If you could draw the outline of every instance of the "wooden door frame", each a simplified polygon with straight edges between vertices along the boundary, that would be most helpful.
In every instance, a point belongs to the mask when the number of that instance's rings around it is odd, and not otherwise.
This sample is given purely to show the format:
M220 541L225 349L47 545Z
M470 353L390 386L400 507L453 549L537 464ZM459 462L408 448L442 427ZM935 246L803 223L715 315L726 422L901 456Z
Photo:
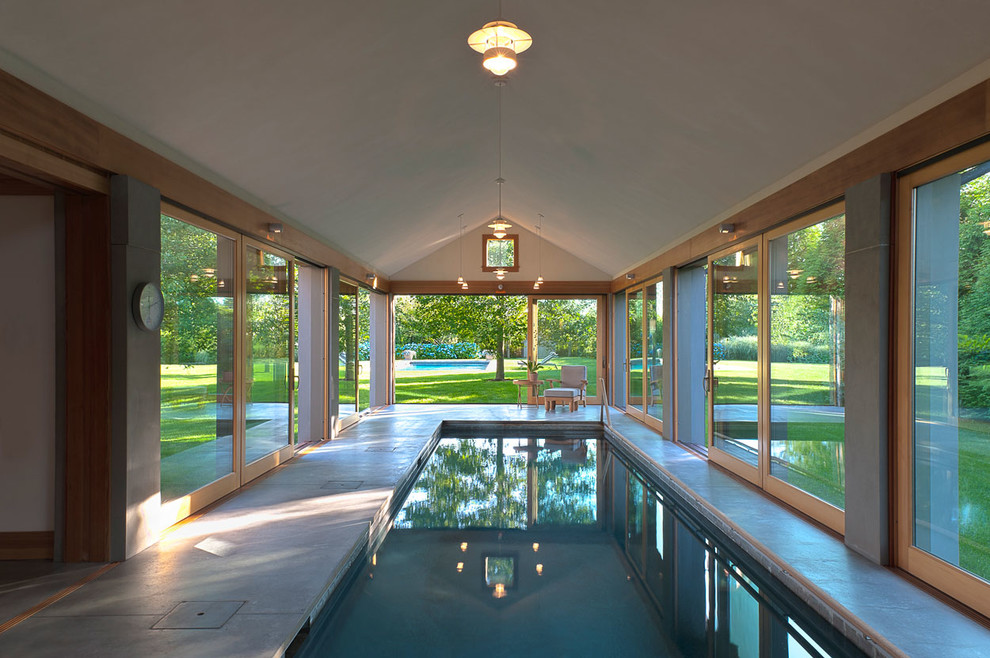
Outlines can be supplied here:
M530 358L535 360L538 347L537 343L538 325L538 301L543 300L565 299L590 300L595 300L596 304L596 379L600 379L606 372L608 362L606 349L608 344L606 337L605 327L607 323L607 304L605 295L597 294L584 295L542 294L535 293L527 296L527 344L532 346ZM596 380L596 396L586 396L587 404L601 404L603 399L601 389L601 383ZM529 401L529 394L527 389L527 399L530 403L540 404L540 396L534 401Z
M845 511L771 474L771 416L772 412L771 387L771 322L770 303L772 296L771 283L769 275L770 241L788 235L845 214L845 202L842 200L807 214L763 234L761 269L767 274L761 278L760 295L766 298L765 303L761 302L762 323L761 332L761 350L765 357L760 371L763 382L761 386L760 413L764 414L765 442L761 439L761 449L765 450L766 458L761 461L761 476L763 487L768 493L816 519L839 534L845 534Z
M769 446L767 423L768 414L764 402L770 392L764 390L767 378L762 375L766 364L765 341L769 335L765 330L764 312L765 296L758 292L764 288L766 273L764 261L764 236L760 235L752 238L734 243L727 248L709 254L707 290L708 294L708 321L707 372L710 384L707 408L708 427L706 440L709 459L759 487L763 487L764 464ZM713 351L713 337L715 290L714 261L721 258L754 246L757 250L758 329L757 388L757 430L758 442L756 467L718 448L714 443L714 413L715 395Z
M237 306L240 311L240 326L237 333L241 336L240 354L235 357L235 378L240 389L241 415L239 421L241 453L239 459L241 470L240 484L243 485L265 473L291 458L295 449L295 434L293 430L294 416L294 391L292 386L288 386L289 394L288 406L289 412L288 440L287 444L251 462L246 462L246 380L247 332L247 291L245 283L248 269L246 263L248 247L270 253L286 260L289 303L289 323L290 337L288 353L288 363L290 367L294 362L294 338L295 333L294 312L294 266L295 258L292 254L272 245L244 236L238 256L241 262L240 295ZM236 364L242 367L241 377L237 376Z
M161 214L183 222L197 228L231 240L234 253L233 274L234 284L232 341L233 347L233 365L231 437L232 451L230 472L184 495L162 503L160 508L158 526L163 530L237 489L242 485L241 462L243 452L242 437L243 418L241 381L243 368L239 356L242 352L243 335L239 329L240 318L239 310L244 290L241 253L244 249L241 234L212 222L196 214L164 201L161 205Z
M914 190L920 186L964 169L990 160L990 143L984 143L904 175L898 179L895 198L894 247L893 255L895 276L894 295L894 321L892 330L894 381L893 411L894 429L891 449L893 508L891 538L895 563L908 572L953 597L985 616L990 616L990 583L915 546L913 540L914 516L913 496L914 358L914 248L915 238L914 207Z

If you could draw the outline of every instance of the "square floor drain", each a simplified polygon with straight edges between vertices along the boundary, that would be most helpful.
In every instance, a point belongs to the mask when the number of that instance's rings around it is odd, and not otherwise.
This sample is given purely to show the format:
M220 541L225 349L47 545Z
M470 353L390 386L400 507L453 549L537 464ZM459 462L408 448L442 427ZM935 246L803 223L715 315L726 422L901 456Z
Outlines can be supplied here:
M321 489L342 490L356 490L362 485L363 481L329 481L321 487Z
M152 629L219 629L244 605L245 601L187 601L180 603L154 625Z
M370 447L365 450L368 452L394 452L396 448L394 447L389 448L383 447Z

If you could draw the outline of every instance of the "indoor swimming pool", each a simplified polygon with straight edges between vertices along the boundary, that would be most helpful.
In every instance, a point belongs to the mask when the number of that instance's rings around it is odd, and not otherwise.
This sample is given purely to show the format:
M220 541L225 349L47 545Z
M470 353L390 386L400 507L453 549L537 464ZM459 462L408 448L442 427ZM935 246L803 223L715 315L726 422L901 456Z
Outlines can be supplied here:
M297 656L472 656L495 655L597 656L857 656L863 653L699 518L691 509L641 476L607 440L587 434L513 436L474 436L459 430L459 437L441 438L391 523L385 539L356 566L295 651Z

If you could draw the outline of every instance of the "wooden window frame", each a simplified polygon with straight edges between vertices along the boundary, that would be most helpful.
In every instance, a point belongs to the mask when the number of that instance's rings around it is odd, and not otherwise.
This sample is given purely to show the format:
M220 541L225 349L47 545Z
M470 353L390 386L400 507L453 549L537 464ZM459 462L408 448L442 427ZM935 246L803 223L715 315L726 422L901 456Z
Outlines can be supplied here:
M641 344L640 349L642 356L644 370L642 374L642 380L644 388L649 384L648 374L645 369L646 365L646 348L648 340L648 329L646 307L646 290L650 285L663 284L663 295L669 294L663 275L657 275L636 284L626 289L625 322L627 330L626 334L625 369L623 374L625 378L626 398L625 413L663 434L664 421L650 415L647 409L648 405L644 402L638 407L629 402L632 381L631 374L631 344L628 333L629 296L640 292L642 305L641 330ZM668 391L664 391L661 383L661 392L663 396L668 395ZM643 401L647 397L645 389L643 393ZM669 320L665 317L664 322Z
M607 315L608 311L606 296L598 294L583 295L579 294L570 295L552 294L532 294L527 296L527 337L528 345L538 346L538 302L542 300L569 299L596 300L596 365L597 371L595 385L595 395L586 395L586 403L591 405L602 404L603 399L601 379L606 375L608 366L607 349L608 343L606 335ZM540 405L542 399L538 394L535 399L531 399L528 390L525 392L527 403Z
M713 441L713 399L710 395L706 410L708 428L706 443L709 460L733 472L771 495L813 518L839 534L844 534L845 511L770 474L771 427L770 290L768 259L770 241L809 227L845 213L845 201L840 201L788 222L772 230L708 255L709 275L713 270L713 261L728 255L755 245L758 250L758 356L757 360L758 436L758 457L756 467L717 448ZM708 345L707 366L709 375L713 374L712 353L713 336L714 276L708 276Z
M518 272L520 268L519 234L508 234L500 240L493 234L482 234L481 257L482 255L481 270L484 272L493 272L498 269L502 269L508 272ZM487 253L488 241L513 241L513 265L504 267L492 266L488 266Z
M990 616L990 583L913 545L914 514L913 503L913 445L914 407L913 403L914 327L914 235L913 206L914 190L920 186L964 169L990 160L990 143L984 143L900 177L897 181L893 237L894 245L894 322L891 329L894 377L895 386L892 397L894 432L891 440L893 511L891 538L895 565L942 591L985 616Z
M239 255L241 266L240 294L237 300L237 306L240 316L239 324L235 321L236 332L242 337L240 354L236 356L241 364L242 374L247 362L247 293L246 278L248 270L246 262L248 248L252 248L278 256L286 261L289 304L289 335L288 364L294 364L295 322L294 267L296 259L293 255L274 246L245 236ZM294 386L290 385L288 402L289 412L289 432L287 444L251 462L246 462L246 413L241 413L239 430L243 439L240 459L241 471L241 486L290 459L294 456L296 436L293 431L295 391ZM237 378L243 405L246 400L246 380L244 374Z

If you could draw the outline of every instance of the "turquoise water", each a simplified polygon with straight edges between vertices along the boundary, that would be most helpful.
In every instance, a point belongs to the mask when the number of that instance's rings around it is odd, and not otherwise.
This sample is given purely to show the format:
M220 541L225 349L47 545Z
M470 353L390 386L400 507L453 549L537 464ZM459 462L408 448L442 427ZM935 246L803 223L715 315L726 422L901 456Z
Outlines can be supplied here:
M837 656L862 655L798 601L786 600L772 582L677 511L679 507L629 467L605 440L543 437L442 439L417 479L380 548L353 572L354 582L335 606L314 625L299 653L304 656Z
M411 361L401 370L443 370L466 371L485 371L490 363L486 360L424 360L422 361Z

